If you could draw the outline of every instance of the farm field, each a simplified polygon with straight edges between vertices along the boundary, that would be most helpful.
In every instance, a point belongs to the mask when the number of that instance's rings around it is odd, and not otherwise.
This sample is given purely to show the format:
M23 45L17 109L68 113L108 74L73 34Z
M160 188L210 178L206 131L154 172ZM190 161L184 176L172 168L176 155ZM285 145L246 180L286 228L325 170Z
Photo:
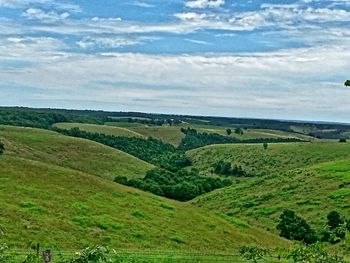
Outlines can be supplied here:
M242 223L238 220L232 219L231 223L226 220L187 203L176 202L113 183L80 168L75 168L68 162L55 162L51 159L62 158L62 152L55 152L56 147L67 144L66 140L73 139L50 132L34 129L17 128L2 126L0 138L4 140L10 151L0 157L0 202L2 207L0 221L4 234L1 238L11 247L26 247L30 244L39 242L43 245L58 249L77 248L94 244L108 245L114 248L135 249L152 249L215 251L231 251L243 244L255 243L270 247L289 245L286 241L274 235ZM38 147L44 139L50 141L50 149ZM31 158L27 151L35 150L35 157ZM81 140L83 144L96 144ZM84 162L89 163L88 155ZM114 161L120 165L120 161ZM71 148L70 153L75 150Z

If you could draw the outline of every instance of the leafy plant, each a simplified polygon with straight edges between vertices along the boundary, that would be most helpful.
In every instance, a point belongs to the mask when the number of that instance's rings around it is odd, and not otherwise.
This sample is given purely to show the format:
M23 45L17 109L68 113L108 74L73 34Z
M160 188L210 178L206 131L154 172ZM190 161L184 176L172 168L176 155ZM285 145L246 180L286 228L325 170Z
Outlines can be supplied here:
M242 246L239 251L240 255L245 259L250 262L255 263L257 263L265 258L265 257L270 255L269 251L266 249L255 246Z
M68 263L104 263L113 262L106 256L109 254L109 250L106 248L102 246L97 246L93 247L88 247L79 252L77 252L75 258L74 258L70 260L66 262Z
M310 245L308 246L300 245L290 251L287 257L289 259L296 263L345 263L344 258L336 255L332 255L328 254L324 246L318 243L316 244Z

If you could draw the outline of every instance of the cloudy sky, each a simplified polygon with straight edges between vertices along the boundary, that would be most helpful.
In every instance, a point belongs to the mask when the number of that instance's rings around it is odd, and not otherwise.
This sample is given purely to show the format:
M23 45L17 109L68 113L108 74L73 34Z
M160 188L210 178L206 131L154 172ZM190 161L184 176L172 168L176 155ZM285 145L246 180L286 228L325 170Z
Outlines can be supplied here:
M116 0L57 1L53 0L0 0L0 89L1 105L85 109L94 109L248 117L341 121L350 122L350 90L343 86L344 81L350 78L350 0Z

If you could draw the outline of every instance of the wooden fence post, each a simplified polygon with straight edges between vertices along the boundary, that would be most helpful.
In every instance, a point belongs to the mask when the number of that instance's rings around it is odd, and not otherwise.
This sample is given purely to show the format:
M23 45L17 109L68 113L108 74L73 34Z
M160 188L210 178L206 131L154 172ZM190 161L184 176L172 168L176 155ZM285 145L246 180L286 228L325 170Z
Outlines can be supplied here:
M51 250L48 249L43 251L43 255L44 263L51 263L52 261L52 259Z

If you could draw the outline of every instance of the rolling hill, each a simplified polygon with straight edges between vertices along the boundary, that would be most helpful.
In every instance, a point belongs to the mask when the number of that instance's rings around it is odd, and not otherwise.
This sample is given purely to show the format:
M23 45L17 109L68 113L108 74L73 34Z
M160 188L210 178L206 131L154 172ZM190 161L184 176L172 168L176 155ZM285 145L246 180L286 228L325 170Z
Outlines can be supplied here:
M102 177L107 179L112 180L117 176L126 176L131 178L138 177L143 177L147 171L155 167L150 164L118 150L87 140L64 136L54 132L39 129L25 128L6 126L0 126L0 137L4 142L6 146L7 154L14 156L40 161L51 164L59 165Z
M39 242L45 247L60 249L73 250L87 245L100 244L114 248L133 249L153 249L213 251L233 251L241 245L253 243L268 247L287 246L288 242L268 232L261 230L233 217L228 220L209 213L188 203L182 203L165 199L111 182L105 178L109 179L111 171L120 166L131 165L127 168L131 176L137 176L141 171L146 170L151 166L127 155L92 142L63 136L52 132L34 129L0 126L0 138L5 142L7 150L0 158L0 229L4 234L0 238L12 247L23 248ZM109 167L105 175L102 168L94 167L98 164ZM139 168L138 172L134 169L136 164ZM125 175L129 175L126 170Z
M253 225L264 227L276 233L276 227L279 216L284 209L292 209L311 223L319 231L325 223L327 214L332 210L336 210L347 216L350 214L350 145L331 142L314 142L310 143L272 144L265 151L261 145L224 145L210 146L190 151L188 155L194 159L194 166L200 169L204 169L206 175L211 174L211 165L217 160L225 160L240 165L258 175L266 175L246 178L236 178L233 185L224 189L220 189L196 198L192 203L196 205L218 213L223 213L229 216L241 217Z

